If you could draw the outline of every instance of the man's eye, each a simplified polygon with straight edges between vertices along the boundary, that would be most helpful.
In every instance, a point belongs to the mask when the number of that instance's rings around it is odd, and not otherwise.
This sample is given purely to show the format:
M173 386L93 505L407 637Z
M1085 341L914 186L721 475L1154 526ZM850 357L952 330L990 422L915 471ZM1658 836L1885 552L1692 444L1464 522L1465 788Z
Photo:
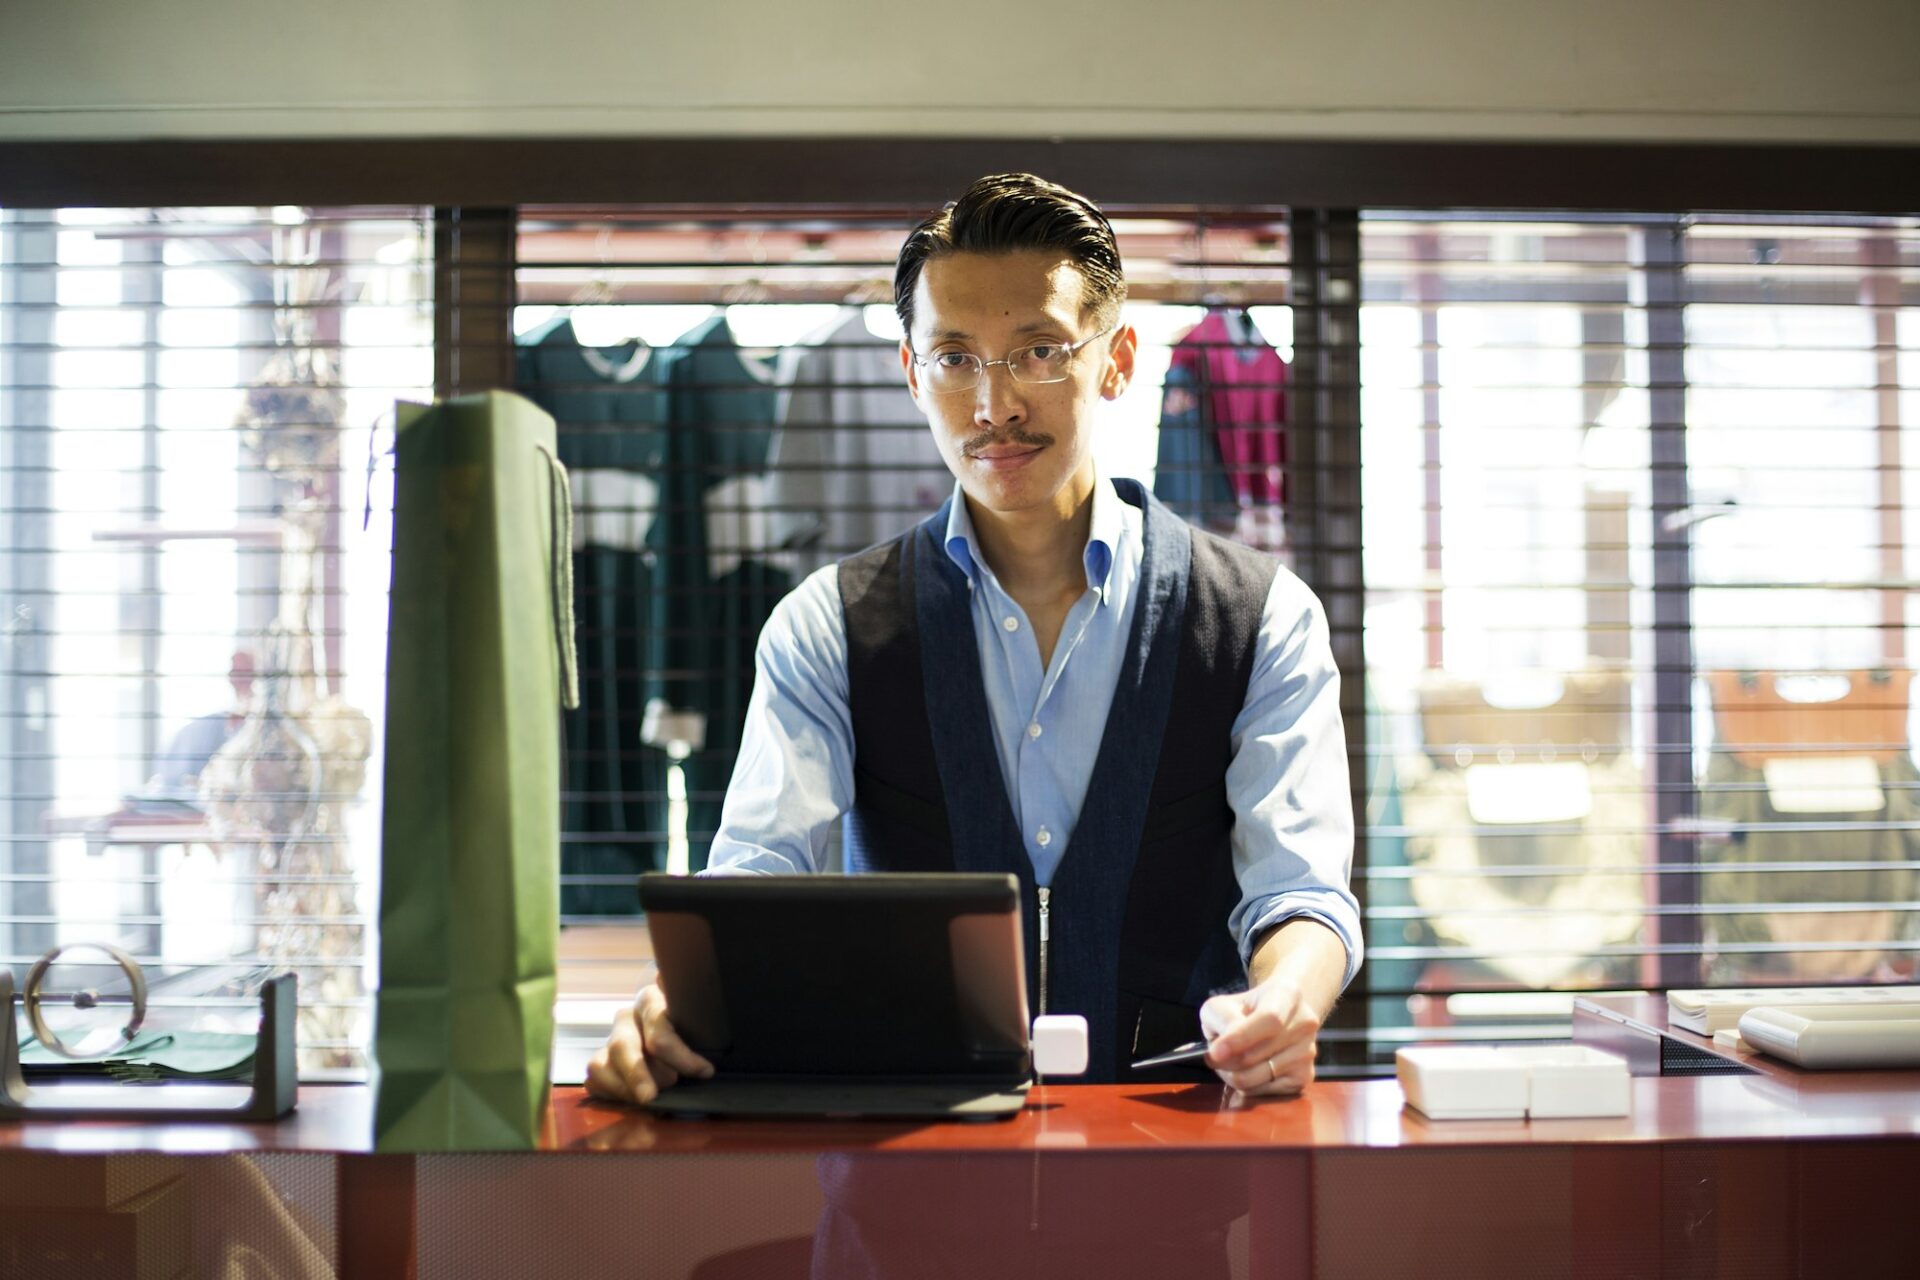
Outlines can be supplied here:
M1048 363L1058 358L1064 349L1056 344L1036 344L1026 349L1026 355L1028 359L1041 363Z
M949 371L955 371L966 368L971 362L972 357L965 352L948 351L935 353L932 358L933 364L937 368Z

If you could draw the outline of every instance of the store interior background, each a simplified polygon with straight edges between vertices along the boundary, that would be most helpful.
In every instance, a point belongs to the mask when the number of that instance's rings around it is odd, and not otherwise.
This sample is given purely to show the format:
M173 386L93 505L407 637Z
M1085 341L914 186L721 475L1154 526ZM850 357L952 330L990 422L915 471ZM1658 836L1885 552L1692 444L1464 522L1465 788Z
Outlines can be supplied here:
M764 1L656 11L606 1L555 6L347 1L320 11L196 0L170 5L40 6L0 2L0 143L362 139L896 139L889 182L932 184L909 140L1165 140L1793 144L1811 146L1920 145L1920 9L1902 0L1856 0L1811 7L1775 0L1674 6L1642 0L1601 8L1561 3L1191 4L1174 11L1133 0L1102 6L819 4L802 11ZM364 458L385 398L430 393L429 232L401 217L350 242L371 270L369 294L414 307L396 329L374 316L349 317L341 342L405 347L353 389L343 456ZM340 587L347 700L376 713L381 671L383 527L377 515L366 531L344 521ZM631 937L574 930L569 1016L581 1048L637 974ZM169 713L185 715L224 696L226 640L179 660L198 674L159 696ZM1379 369L1405 393L1421 383L1418 325L1381 313ZM363 877L377 858L377 780L350 809L351 861ZM207 946L247 949L249 937L220 933L223 901L181 907L183 926ZM120 761L121 773L76 779L96 810L144 778L150 761ZM1901 388L1919 387L1920 323L1908 305L1895 334ZM76 840L57 854L77 884L112 879L111 866ZM1506 1028L1552 1026L1560 1011L1511 1004L1491 1017ZM1375 472L1418 502L1416 469L1390 451ZM1645 455L1644 412L1620 426L1614 462ZM1270 341L1292 356L1285 308L1255 311ZM538 305L563 302L594 275L575 262ZM76 504L62 516L85 539L103 510ZM1418 649L1418 616L1397 640L1381 632L1381 654ZM589 152L581 155L583 193L603 179ZM1906 389L1900 421L1920 423L1919 393ZM1144 432L1158 407L1142 395L1130 407ZM18 831L40 822L43 806L15 810ZM529 333L545 315L529 305L512 328ZM100 716L112 719L120 693L100 687ZM175 869L190 878L210 865L180 853ZM798 321L768 331L783 343L811 325ZM1418 531L1401 548L1418 578ZM182 511L205 498L183 490L171 500ZM1578 328L1542 344L1580 344ZM1136 435L1128 459L1152 456ZM1596 190L1589 207L1618 207Z

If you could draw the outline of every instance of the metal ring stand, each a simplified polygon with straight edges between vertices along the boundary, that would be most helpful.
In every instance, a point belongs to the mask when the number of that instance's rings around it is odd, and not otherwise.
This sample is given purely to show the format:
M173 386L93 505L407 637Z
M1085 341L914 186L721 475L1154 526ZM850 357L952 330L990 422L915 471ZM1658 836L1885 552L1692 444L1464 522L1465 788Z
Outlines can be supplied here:
M36 1038L44 1047L62 1057L78 1060L93 1056L72 1051L47 1025L41 1007L41 989L43 981L53 962L70 947L99 950L114 960L127 975L132 993L132 1018L120 1032L123 1042L132 1043L145 1018L147 993L144 971L127 952L110 944L98 943L79 943L54 947L41 956L29 970L24 988L23 1001L29 1024ZM98 991L85 991L74 997L78 1007L93 1007L98 1000Z
M223 1121L271 1122L292 1111L296 1102L295 1026L297 995L296 977L289 972L269 979L260 991L261 1013L253 1062L253 1075L244 1100L232 1106L196 1105L185 1100L204 1096L207 1085L130 1084L28 1085L21 1071L19 1029L13 1011L15 992L12 972L0 966L0 1010L6 1011L0 1031L0 1120L110 1118L172 1122ZM38 1005L38 984L60 947L38 961L29 975L27 1013L35 1034L49 1049L68 1057L76 1056L45 1030ZM130 1041L144 1016L146 987L137 963L116 948L105 948L129 972L134 984L136 1015L122 1035Z

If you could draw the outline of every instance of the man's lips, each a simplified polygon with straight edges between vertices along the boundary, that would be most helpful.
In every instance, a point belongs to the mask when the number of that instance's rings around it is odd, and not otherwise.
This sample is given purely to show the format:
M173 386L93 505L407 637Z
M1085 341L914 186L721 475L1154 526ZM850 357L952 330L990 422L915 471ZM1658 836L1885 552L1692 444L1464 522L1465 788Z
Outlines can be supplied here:
M1040 453L1046 446L1038 445L1002 445L971 451L968 456L978 465L991 470L1002 471L1020 468Z

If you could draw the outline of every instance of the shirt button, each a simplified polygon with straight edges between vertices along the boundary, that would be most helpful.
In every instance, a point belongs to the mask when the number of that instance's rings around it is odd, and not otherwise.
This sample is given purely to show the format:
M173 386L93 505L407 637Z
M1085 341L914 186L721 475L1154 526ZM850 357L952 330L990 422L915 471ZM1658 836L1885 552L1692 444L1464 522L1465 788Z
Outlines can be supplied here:
M1044 825L1038 829L1035 839L1038 845L1043 848L1049 846L1051 842L1051 835L1048 829Z
M1016 632L1019 628L1019 623L1016 617L1008 616L1003 619L1003 628L1008 632Z
M1042 735L1042 727L1037 721L1029 724L1027 729L1027 733L1030 739L1036 739Z

